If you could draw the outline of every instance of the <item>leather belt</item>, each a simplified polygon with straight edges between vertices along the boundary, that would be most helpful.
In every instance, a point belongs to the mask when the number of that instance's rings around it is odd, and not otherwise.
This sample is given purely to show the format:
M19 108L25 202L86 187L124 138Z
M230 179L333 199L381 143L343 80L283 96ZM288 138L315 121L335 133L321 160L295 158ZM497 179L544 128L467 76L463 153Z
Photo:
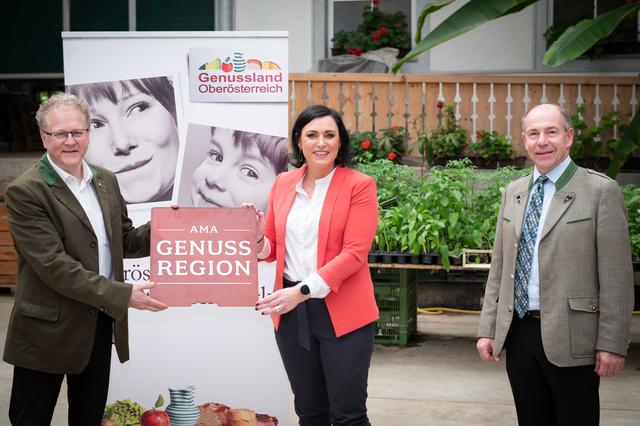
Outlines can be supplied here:
M530 311L526 311L524 316L526 316L537 319L540 319L540 310L528 310Z
M307 309L307 299L299 304L293 309L296 311L298 327L298 338L300 346L307 351L310 351L310 336L308 316ZM283 277L283 287L286 288L293 287L300 283L300 281L291 281Z

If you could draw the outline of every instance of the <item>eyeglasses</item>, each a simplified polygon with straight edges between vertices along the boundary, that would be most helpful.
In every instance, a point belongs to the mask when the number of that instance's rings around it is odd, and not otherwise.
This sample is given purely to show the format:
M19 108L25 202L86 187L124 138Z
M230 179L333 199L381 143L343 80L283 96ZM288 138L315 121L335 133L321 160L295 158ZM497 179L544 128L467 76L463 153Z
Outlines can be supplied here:
M78 130L66 131L53 132L41 131L45 134L51 136L58 141L62 142L67 140L67 139L70 134L73 139L80 139L86 136L89 130L90 129L76 129Z

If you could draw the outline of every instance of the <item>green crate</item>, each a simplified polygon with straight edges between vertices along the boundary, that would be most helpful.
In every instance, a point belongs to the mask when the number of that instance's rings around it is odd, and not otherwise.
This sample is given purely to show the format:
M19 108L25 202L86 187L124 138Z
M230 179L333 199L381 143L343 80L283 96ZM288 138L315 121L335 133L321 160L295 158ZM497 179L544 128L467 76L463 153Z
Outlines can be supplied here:
M400 345L406 345L410 337L417 327L417 315L416 270L406 269L371 268L371 274L374 285L374 293L380 313L380 318L374 325L376 343Z

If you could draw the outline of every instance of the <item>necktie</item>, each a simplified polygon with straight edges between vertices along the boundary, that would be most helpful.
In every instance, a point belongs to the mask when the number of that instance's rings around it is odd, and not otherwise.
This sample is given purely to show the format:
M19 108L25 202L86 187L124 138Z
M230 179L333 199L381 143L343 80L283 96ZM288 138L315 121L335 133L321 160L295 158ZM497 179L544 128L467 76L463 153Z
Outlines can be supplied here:
M536 181L528 208L526 212L517 254L515 280L515 308L519 317L522 318L527 310L529 302L528 291L528 284L530 276L534 248L536 240L544 196L544 185L548 179L546 176L542 175Z

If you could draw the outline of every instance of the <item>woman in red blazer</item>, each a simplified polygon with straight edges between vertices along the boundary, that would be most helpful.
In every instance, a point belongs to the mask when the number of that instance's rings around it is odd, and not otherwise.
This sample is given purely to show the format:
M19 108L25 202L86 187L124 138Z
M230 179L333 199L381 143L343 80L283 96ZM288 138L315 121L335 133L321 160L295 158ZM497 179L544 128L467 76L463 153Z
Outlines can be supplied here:
M376 231L378 219L376 186L372 178L350 168L348 133L338 113L322 105L313 105L304 110L297 119L292 130L293 163L299 169L280 174L272 186L266 218L258 210L258 216L263 234L258 236L259 259L276 262L276 276L273 293L257 302L256 309L273 317L276 339L295 397L295 409L302 425L370 425L366 413L367 379L373 345L373 322L379 318L367 261L367 255Z

